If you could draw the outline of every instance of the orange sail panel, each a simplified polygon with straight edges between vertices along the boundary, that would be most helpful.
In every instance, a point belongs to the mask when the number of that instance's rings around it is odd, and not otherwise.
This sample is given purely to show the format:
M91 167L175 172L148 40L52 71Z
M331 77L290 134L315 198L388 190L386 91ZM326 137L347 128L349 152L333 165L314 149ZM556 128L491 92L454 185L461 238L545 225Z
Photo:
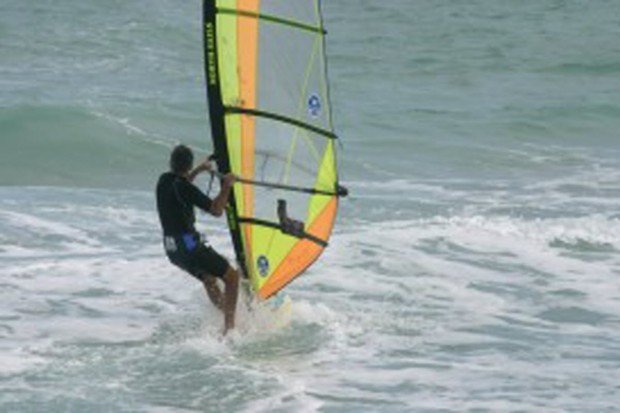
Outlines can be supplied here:
M243 15L237 22L238 36L237 34L238 65L240 93L239 105L244 108L256 109L257 64L258 48L258 32L259 28L258 19L249 17L243 18ZM251 116L241 116L241 176L248 179L254 179L254 157L255 119ZM240 212L245 216L253 216L254 211L253 204L254 191L252 185L245 185L243 189L243 201L244 209ZM252 242L252 226L245 226L243 232L245 254L247 262L252 263L251 247L249 248ZM238 0L239 9L256 15L259 11L260 0Z

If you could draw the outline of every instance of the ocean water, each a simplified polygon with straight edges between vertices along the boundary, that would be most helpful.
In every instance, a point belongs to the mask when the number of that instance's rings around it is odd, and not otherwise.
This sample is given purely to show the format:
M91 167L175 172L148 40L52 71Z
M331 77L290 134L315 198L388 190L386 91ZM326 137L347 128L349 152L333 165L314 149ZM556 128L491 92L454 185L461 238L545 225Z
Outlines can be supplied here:
M280 329L268 313L251 313L241 304L237 331L227 340L220 339L221 317L207 302L199 285L167 263L162 253L153 194L154 184L174 144L185 141L203 155L210 152L200 41L200 2L179 0L137 1L1 0L0 13L0 412L259 412L615 412L620 404L620 4L614 0L474 0L466 2L419 0L324 0L335 123L342 140L342 181L352 192L343 205L331 245L320 261L286 290L293 301L292 322ZM217 248L231 259L233 254L224 221L201 217L200 224Z

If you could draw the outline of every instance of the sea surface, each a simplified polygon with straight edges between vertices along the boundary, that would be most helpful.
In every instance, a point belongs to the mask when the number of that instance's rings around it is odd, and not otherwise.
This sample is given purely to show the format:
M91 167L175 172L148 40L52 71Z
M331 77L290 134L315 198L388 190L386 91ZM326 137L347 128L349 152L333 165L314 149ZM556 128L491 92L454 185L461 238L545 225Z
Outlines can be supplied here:
M238 330L223 341L221 316L209 305L199 284L170 265L163 256L153 193L158 174L165 170L170 148L180 141L192 145L201 156L211 152L202 65L201 6L198 0L53 0L1 0L0 5L0 412L618 412L620 399L620 3L615 0L324 0L323 9L328 30L327 48L335 123L341 139L341 178L352 194L343 203L331 244L321 260L286 290L292 300L292 322L283 328L273 324L270 313L250 312L240 304ZM234 258L225 222L200 216L200 227L229 259Z

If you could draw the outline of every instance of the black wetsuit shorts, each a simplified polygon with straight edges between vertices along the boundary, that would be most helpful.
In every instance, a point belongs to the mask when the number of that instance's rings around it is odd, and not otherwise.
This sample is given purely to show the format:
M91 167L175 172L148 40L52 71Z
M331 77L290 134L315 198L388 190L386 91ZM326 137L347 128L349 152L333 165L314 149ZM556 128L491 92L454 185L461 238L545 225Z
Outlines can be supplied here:
M228 261L218 253L210 246L203 243L198 234L187 234L180 237L164 237L164 247L170 262L201 281L207 276L214 276L219 278L223 278L229 266Z

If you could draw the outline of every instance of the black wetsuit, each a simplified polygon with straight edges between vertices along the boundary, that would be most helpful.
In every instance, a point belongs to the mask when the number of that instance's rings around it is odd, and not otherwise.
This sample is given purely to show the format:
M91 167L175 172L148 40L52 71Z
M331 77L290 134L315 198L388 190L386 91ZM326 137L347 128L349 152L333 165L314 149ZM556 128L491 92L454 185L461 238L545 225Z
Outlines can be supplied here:
M174 264L200 280L209 275L223 277L230 264L225 259L209 246L204 244L194 226L195 220L195 206L209 213L213 201L184 177L175 174L171 172L161 174L156 188L157 206L164 237L164 247L169 260Z

